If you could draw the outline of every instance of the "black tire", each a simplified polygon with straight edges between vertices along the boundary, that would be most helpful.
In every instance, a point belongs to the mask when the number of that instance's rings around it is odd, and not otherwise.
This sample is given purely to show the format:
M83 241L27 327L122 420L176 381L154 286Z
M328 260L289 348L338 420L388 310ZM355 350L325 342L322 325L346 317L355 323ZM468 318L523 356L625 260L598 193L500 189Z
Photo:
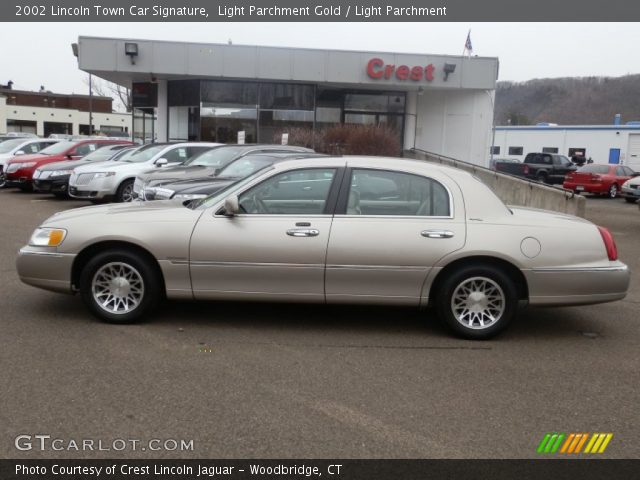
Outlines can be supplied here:
M548 177L546 173L547 172L539 172L536 176L537 181L544 183L548 183Z
M607 197L612 199L617 197L619 191L618 186L618 185L614 183L610 187L607 194Z
M518 304L517 292L513 280L501 269L488 265L469 265L456 270L445 279L436 293L436 306L439 318L457 335L463 338L479 340L493 337L505 329L515 316L517 312ZM474 317L470 319L471 326L459 321L454 310L454 304L453 299L456 292L463 284L474 285L474 281L481 291L481 285L486 285L488 294L494 293L503 300L494 306L502 305L502 310L498 317L488 325L483 327ZM497 313L489 305L484 308L488 315ZM485 316L477 312L481 319L486 320ZM469 315L477 315L470 311L469 311ZM480 298L481 303L486 301ZM496 284L499 289L495 289Z
M637 198L633 198L625 197L625 201L628 203L635 203L637 200Z
M138 321L154 309L162 298L162 283L157 268L141 255L124 249L105 251L94 256L84 267L81 272L79 286L82 300L93 314L104 322L118 324L126 324ZM114 294L112 283L107 282L111 293L99 292L100 286L96 284L96 295L109 301L109 295L114 298L105 307L101 306L94 295L94 280L98 281L105 278L104 274L110 272L117 272L120 267L123 276L114 275L115 279L122 278L129 278L121 291L126 294L130 292L132 297L139 296L137 304L128 310L124 308L124 301L128 303L130 299L123 296L118 296L119 291ZM131 273L133 278L125 276L127 272ZM122 311L114 313L114 307L117 311L122 306ZM135 293L134 288L141 294ZM97 276L99 271L101 276Z
M133 189L134 179L129 179L122 182L118 188L115 197L115 201L119 203L127 202L131 202L133 199Z
M53 195L58 199L65 199L69 198L67 192L53 192Z
M6 185L6 178L4 174L5 173L0 173L0 189L4 188Z
M25 192L30 193L34 191L33 186L31 183L24 183L26 184L21 184L17 187L23 192Z

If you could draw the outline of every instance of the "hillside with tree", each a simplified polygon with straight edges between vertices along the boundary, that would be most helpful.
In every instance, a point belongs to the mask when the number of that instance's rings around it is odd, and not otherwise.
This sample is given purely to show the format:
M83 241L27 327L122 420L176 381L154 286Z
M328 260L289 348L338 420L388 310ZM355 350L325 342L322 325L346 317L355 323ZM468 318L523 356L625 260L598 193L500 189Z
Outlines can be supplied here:
M630 121L640 121L640 75L628 75L621 77L597 77L538 79L522 82L498 82L496 92L496 125L530 125L542 122L562 124L612 124L615 114L621 113L623 123Z

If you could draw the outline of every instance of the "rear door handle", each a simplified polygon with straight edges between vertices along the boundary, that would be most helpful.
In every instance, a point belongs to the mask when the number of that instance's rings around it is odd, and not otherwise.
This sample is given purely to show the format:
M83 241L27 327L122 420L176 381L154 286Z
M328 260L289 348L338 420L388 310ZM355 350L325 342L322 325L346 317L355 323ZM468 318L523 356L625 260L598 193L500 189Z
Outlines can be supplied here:
M438 230L425 230L421 232L421 236L428 238L452 238L454 235L454 233L450 231Z
M293 229L290 229L286 231L287 235L295 237L311 237L318 236L320 232L316 229L308 228L297 228Z

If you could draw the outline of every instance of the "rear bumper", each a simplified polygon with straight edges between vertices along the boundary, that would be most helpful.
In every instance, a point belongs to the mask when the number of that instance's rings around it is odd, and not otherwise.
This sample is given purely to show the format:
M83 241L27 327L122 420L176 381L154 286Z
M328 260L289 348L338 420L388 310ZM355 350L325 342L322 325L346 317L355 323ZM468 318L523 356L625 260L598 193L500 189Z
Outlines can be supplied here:
M604 303L622 299L627 295L630 279L630 272L627 266L621 262L616 261L605 267L565 268L542 268L523 271L529 288L529 304L537 306L559 306L582 305Z
M593 184L573 182L566 182L566 180L563 184L563 188L568 190L572 190L577 192L581 192L599 194L603 194L608 192L608 187L604 184Z
M16 266L19 277L22 282L29 285L47 290L64 293L73 293L71 282L71 278L72 266L76 256L75 254L60 253L45 250L41 247L24 246L20 251L16 262Z

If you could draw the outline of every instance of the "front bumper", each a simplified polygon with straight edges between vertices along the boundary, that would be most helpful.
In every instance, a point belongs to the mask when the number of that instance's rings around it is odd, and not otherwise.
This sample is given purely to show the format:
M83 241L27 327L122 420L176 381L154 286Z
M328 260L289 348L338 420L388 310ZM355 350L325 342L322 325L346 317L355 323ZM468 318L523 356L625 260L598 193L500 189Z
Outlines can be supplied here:
M45 247L39 247L25 246L20 250L16 262L16 266L19 277L22 282L29 285L51 291L63 293L73 293L71 278L72 266L77 254L61 253L57 252Z
M640 188L634 189L632 188L622 187L620 193L621 196L625 198L629 198L640 199Z
M34 179L33 182L34 187L37 191L45 193L51 192L52 193L66 193L68 189L69 177L71 176L63 176L57 177L49 178L45 180Z
M604 303L622 299L627 295L630 281L630 271L624 263L616 261L607 266L595 267L537 268L523 271L526 278L529 290L529 304L536 306L565 306Z
M69 194L71 197L83 199L102 199L110 197L114 195L118 185L113 177L105 177L101 178L93 179L85 183L75 183L71 178L69 182Z

